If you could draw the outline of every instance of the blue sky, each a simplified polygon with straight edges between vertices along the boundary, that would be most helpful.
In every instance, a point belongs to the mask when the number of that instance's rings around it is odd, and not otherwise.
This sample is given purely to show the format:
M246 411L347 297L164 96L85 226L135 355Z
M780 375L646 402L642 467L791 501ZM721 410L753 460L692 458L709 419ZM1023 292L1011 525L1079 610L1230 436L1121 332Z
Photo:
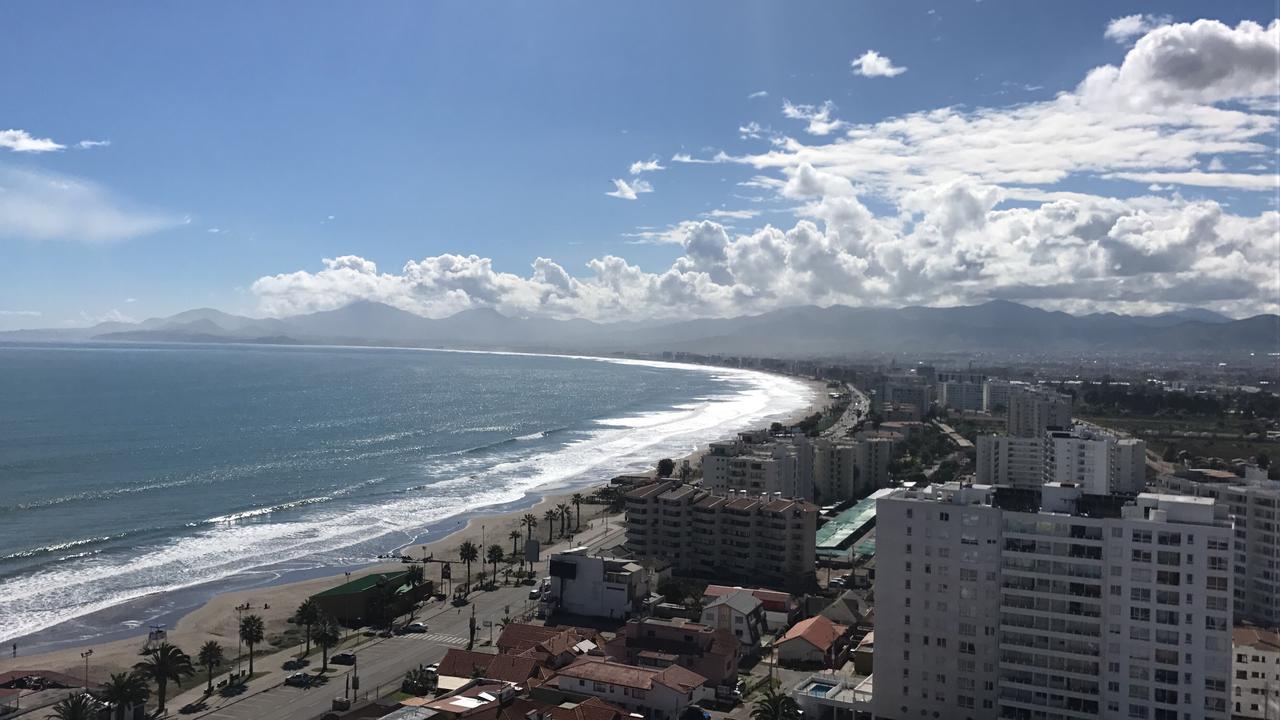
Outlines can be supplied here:
M140 319L206 305L247 314L283 314L331 308L362 297L430 315L489 305L508 313L603 319L738 314L794 304L953 304L1002 297L1061 309L1145 312L1197 304L1237 315L1276 310L1276 96L1274 11L1270 3L1214 3L1212 25L1197 24L1205 3L1128 4L984 2L648 3L272 3L7 4L0 48L0 154L0 329L65 326L114 317ZM868 77L850 63L876 52ZM631 164L650 160L663 168L631 173Z

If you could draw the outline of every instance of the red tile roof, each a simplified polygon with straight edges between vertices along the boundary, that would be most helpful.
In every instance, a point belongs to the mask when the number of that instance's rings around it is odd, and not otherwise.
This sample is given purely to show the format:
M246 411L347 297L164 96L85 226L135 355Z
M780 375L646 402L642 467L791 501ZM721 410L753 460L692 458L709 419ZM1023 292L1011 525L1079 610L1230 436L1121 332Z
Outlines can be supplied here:
M825 617L818 615L795 624L776 643L780 645L795 639L802 638L821 651L826 652L849 629L845 626L834 623Z
M706 679L701 675L675 665L659 670L607 661L593 657L587 657L576 661L558 672L559 677L588 680L644 690L652 689L655 684L660 684L682 693L686 693L697 687L706 683Z
M1233 645L1239 647L1250 647L1269 652L1280 652L1280 631L1245 627L1238 627L1233 629L1232 634Z

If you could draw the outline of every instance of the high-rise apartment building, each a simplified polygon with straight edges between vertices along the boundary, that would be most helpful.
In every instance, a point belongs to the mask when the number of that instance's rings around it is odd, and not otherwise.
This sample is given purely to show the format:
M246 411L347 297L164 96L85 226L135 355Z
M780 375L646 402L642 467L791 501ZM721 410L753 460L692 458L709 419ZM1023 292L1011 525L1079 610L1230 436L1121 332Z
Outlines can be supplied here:
M1093 494L1119 493L1132 495L1141 492L1145 486L1145 441L1131 438L1120 438L1093 428L1077 427L1073 429L1050 430L1038 437L996 436L978 436L976 444L976 478L978 483L1022 487L1037 487L1048 482L1072 483Z
M899 490L878 502L874 706L878 718L999 718L1029 719L1142 718L1157 719L1228 718L1230 714L1232 598L1231 553L1232 530L1225 511L1208 499L1144 493L1134 497L1086 494L1078 487L1054 483L1035 490L950 484L918 490Z
M1019 487L1038 487L1044 483L1044 437L1022 437L987 435L979 435L976 439L976 479L979 484L1000 485Z
M701 462L704 486L714 490L726 492L730 490L759 494L764 493L780 493L784 496L813 499L812 475L801 475L800 451L811 452L805 443L800 447L787 443L755 438L750 434L745 433L735 440L711 443ZM810 460L803 465L811 472L812 464Z
M1159 475L1156 485L1166 491L1214 499L1225 508L1234 521L1233 560L1235 615L1237 619L1268 627L1280 627L1280 483L1262 478L1245 479L1223 470L1201 469L1186 469L1171 475Z
M636 488L626 494L626 546L637 559L651 558L669 563L677 574L708 577L780 588L801 588L812 578L815 568L816 534L818 508L809 502L772 495L737 492L718 494L669 480Z
M1008 398L1007 431L1010 436L1021 437L1039 437L1047 430L1053 428L1068 428L1071 424L1071 398L1048 389L1031 386L1010 387Z

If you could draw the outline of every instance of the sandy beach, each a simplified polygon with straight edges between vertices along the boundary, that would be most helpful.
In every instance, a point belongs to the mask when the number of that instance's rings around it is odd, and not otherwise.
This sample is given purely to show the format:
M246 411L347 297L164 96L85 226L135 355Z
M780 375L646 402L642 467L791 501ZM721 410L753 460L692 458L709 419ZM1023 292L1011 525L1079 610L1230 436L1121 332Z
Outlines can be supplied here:
M314 579L217 594L202 606L184 615L168 632L168 641L194 656L201 645L209 640L218 641L233 657L237 644L237 606L248 604L266 623L268 641L292 626L287 621L301 601L307 597L345 581L344 574L338 573ZM460 544L467 540L480 544L483 525L484 543L510 547L508 536L512 530L522 530L520 519L530 512L538 519L537 535L545 541L545 511L560 504L568 504L574 492L588 495L604 484L597 484L544 495L533 506L502 513L473 515L463 528L433 542L405 548L402 553L417 558L424 551L437 557L457 557ZM146 627L139 629L139 635L106 643L89 643L38 654L22 655L20 646L16 659L6 652L0 660L0 672L19 669L41 669L80 675L84 672L83 650L91 647L93 651L89 672L92 681L102 681L110 673L129 668L135 663L146 636ZM795 422L827 405L825 383L805 380L814 391L810 405L788 419ZM604 521L605 505L583 504L581 522L584 530L591 524ZM367 566L352 576L403 568L397 561ZM704 448L699 448L688 456L676 459L678 467L686 458L694 465ZM261 654L283 648L265 645L258 649ZM620 522L620 516L610 516L608 523ZM429 569L428 579L439 581Z

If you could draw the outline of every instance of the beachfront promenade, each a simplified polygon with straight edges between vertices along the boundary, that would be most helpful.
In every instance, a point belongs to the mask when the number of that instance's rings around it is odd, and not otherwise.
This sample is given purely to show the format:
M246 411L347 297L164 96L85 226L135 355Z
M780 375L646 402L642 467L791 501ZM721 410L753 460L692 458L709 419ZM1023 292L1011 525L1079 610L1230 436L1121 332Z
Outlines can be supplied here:
M354 646L345 644L333 652L354 651L358 656L361 688L351 697L372 699L398 690L405 672L419 665L439 662L449 647L466 647L470 614L474 608L477 625L476 645L478 649L499 633L496 623L507 614L514 618L532 607L528 586L517 585L471 594L471 604L458 608L446 602L429 602L419 616L419 620L428 624L430 632L383 638L360 638L364 641ZM195 678L191 689L168 701L170 716L219 720L310 720L329 710L334 697L342 697L350 667L332 665L327 684L306 689L283 685L290 672L282 669L284 663L297 657L300 647L292 648L257 658L254 666L267 674L249 681L246 692L233 697L213 696L204 700L204 683ZM620 515L609 519L607 530L599 518L590 529L543 550L544 559L553 552L584 545L593 549L613 545L621 539L624 529ZM308 672L319 670L320 654L312 653ZM183 713L181 708L202 702L206 705L193 712ZM542 571L547 567L545 559L536 566ZM492 628L483 627L485 620L494 623Z

